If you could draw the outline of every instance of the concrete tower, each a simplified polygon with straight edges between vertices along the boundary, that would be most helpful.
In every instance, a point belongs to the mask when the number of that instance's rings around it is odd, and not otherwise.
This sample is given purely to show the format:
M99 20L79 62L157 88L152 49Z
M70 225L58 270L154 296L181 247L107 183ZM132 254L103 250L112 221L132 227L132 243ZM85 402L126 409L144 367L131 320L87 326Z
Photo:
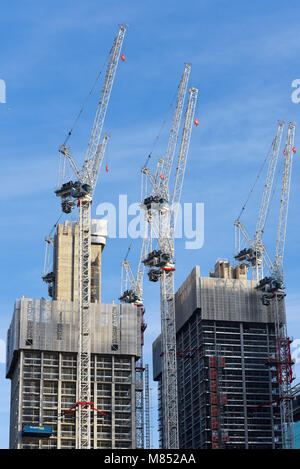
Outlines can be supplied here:
M71 448L75 448L76 436L76 423L77 381L78 319L78 229L76 223L67 222L58 226L54 239L53 262L53 271L47 274L47 280L51 300L26 298L16 300L13 316L7 338L7 376L11 381L10 438L10 448ZM141 357L141 313L134 305L101 304L101 265L102 253L106 240L106 224L101 221L92 221L91 305L91 391L94 407L103 413L91 409L91 448L136 448L136 403L143 390L143 383L136 371L136 361Z

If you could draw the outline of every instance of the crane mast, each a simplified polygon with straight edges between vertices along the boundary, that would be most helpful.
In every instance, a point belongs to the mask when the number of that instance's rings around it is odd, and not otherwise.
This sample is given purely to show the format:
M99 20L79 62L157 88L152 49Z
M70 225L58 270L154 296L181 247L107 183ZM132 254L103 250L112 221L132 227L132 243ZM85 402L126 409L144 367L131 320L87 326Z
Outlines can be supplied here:
M277 233L275 257L274 262L271 264L270 271L271 276L260 280L258 287L260 290L264 292L263 299L267 305L275 292L276 296L281 299L285 296L283 281L284 280L283 271L283 261L287 224L288 209L290 189L293 155L296 151L294 145L295 123L289 123L288 130L284 152L284 163L282 183L278 227Z
M158 191L152 190L153 195L144 200L144 206L147 212L148 221L151 226L151 234L157 234L158 242L158 249L151 251L143 261L144 265L148 266L148 276L150 281L156 282L160 279L161 328L162 346L162 402L163 410L162 414L164 429L164 448L175 449L179 447L178 419L177 363L176 347L175 301L174 282L175 261L174 256L174 229L176 221L176 205L180 200L194 116L198 90L192 87L189 91L189 96L178 159L172 195L170 200L169 193L171 172L174 159L175 146L177 140L190 70L190 65L186 64L183 76L180 82L176 108L171 130L168 148L162 167L162 171Z
M286 233L291 176L293 155L296 151L294 145L295 123L289 123L287 137L284 152L284 164L281 195L279 219L276 245L275 260L270 270L272 276L262 279L256 288L262 292L262 300L264 305L271 305L274 314L275 324L275 346L274 355L268 359L267 363L271 366L276 366L276 378L278 386L278 403L280 410L281 432L282 447L291 450L294 446L293 417L293 410L292 405L293 393L291 388L291 384L293 380L293 373L292 369L293 363L291 357L290 346L292 339L288 337L287 331L285 306L282 300L286 296L284 284L283 265L283 261Z
M94 121L83 168L79 171L67 147L61 145L60 152L66 156L77 178L76 182L70 181L54 192L62 198L62 208L65 213L70 213L75 204L73 199L77 199L79 210L79 297L79 334L77 376L77 416L76 449L90 449L91 445L90 424L91 397L90 380L90 302L91 266L91 203L108 139L106 134L100 144L101 134L112 88L119 59L124 38L126 27L122 25L115 39L111 50L105 78Z
M174 156L179 132L179 129L183 111L185 97L191 69L191 64L185 64L185 68L179 87L177 98L177 103L174 115L171 129L169 137L168 146L166 154L163 160L163 165L161 169L161 176L160 180L159 189L160 194L165 200L169 200L169 191L168 184L170 177Z
M256 255L257 281L263 277L263 265L261 257L264 249L264 246L262 242L262 234L263 234L267 216L269 208L271 193L273 185L274 177L277 165L280 146L284 127L284 122L279 121L278 126L275 137L272 144L272 150L266 179L263 194L259 213L257 222L256 231L254 237L254 247Z
M174 228L175 224L174 205L174 199L179 204L182 187L193 122L198 90L191 88L190 93L179 155L172 201L171 207L172 213L164 207L159 213L160 222L159 239L159 246L163 253L167 262L163 264L160 276L161 323L162 339L162 395L163 411L164 433L165 437L164 448L173 449L179 448L178 415L177 361L176 350L176 331L175 310L174 267Z
M122 263L121 301L132 303L142 302L143 281L144 265L149 267L148 275L150 281L157 282L160 278L161 323L163 352L162 356L163 418L165 429L165 435L164 448L175 449L179 447L178 423L177 369L176 354L176 340L174 282L174 230L176 222L177 205L180 201L187 158L189 147L198 91L194 88L189 90L189 98L186 112L178 158L172 196L170 201L169 192L170 178L183 110L188 81L191 68L190 64L186 64L179 86L176 107L172 123L166 155L158 160L154 177L153 177L146 165L142 169L142 180L145 175L151 186L151 195L143 199L142 206L145 210L145 216L146 224L136 277L134 276L129 262L125 259ZM151 251L153 234L157 236L158 243L158 250ZM150 227L150 236L147 232Z
M254 239L254 240L258 247L262 242L262 234L263 234L267 216L268 212L271 194L279 153L284 127L284 121L279 121L276 133L274 139L272 143L272 148L271 157L269 163L268 170L263 193L260 209L258 217Z
M252 241L240 219L235 221L235 225L246 241L249 247L240 251L240 245L236 246L236 253L235 258L239 261L248 261L255 269L255 275L257 282L263 278L263 260L267 261L269 268L272 264L269 260L269 256L262 241L262 237L270 204L271 195L278 159L279 151L285 122L279 121L274 139L273 140L271 150L269 163L262 198L260 208L258 215L255 234Z
M95 174L95 164L97 164L96 156L101 136L103 126L114 81L123 43L126 30L126 25L121 25L110 52L109 61L107 67L106 74L95 117L86 154L85 163L82 170L82 176L85 181L87 179Z
M178 204L180 203L186 166L187 159L190 143L192 127L193 122L194 118L198 94L198 90L192 87L189 91L189 98L183 130L181 143L175 176L175 178L171 203L170 216L170 239L173 244L172 248L172 252L174 256L174 232L176 225L177 216L178 212Z
M295 123L289 123L288 132L286 144L284 152L285 156L284 165L280 209L279 222L278 226L277 239L275 258L273 269L273 274L278 280L283 281L283 261L287 224L288 209L290 190L291 175L292 169L293 153L295 152L294 141L295 127Z
M275 367L278 396L274 402L261 404L259 407L275 403L279 406L280 414L280 421L281 443L282 447L290 449L294 447L293 422L293 410L292 405L293 393L291 389L291 384L293 380L292 361L290 347L292 340L288 337L287 331L285 305L282 300L286 295L283 280L283 261L286 233L293 154L297 151L294 146L295 123L289 123L284 153L284 164L281 193L280 207L275 256L274 263L270 260L262 239L270 202L272 188L284 126L284 122L279 122L277 130L272 146L272 151L260 209L253 242L250 238L244 226L239 220L235 220L235 225L248 243L249 248L238 252L235 258L239 261L246 260L256 267L257 279L258 283L256 289L261 291L261 298L263 305L270 307L274 316L274 330L275 334L274 353L266 359L266 366ZM262 262L263 258L268 265L270 277L263 277Z

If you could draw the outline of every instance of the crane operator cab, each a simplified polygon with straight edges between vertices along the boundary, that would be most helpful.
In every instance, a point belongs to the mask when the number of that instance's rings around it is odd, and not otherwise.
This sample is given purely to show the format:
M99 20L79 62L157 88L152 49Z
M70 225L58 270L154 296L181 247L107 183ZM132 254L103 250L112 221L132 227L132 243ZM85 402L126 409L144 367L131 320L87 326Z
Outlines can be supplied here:
M278 300L282 300L286 295L284 286L282 281L277 279L273 277L266 277L262 279L256 287L256 289L263 291L262 300L263 305L268 306L270 303L272 298L276 296Z
M150 252L145 260L143 260L144 265L148 266L149 268L148 274L149 280L153 282L157 282L163 270L168 271L175 271L174 264L171 258L171 254L160 250L155 250Z
M71 189L70 194L73 198L79 199L84 197L91 193L92 189L90 185L88 184L82 184L82 183L78 181L74 183Z
M134 291L135 290L130 289L123 292L122 296L120 297L119 298L120 301L126 303L136 303L140 301L139 297L138 296Z
M239 261L243 261L250 262L253 266L257 264L261 264L262 261L261 256L261 251L250 248L246 248L242 250L235 256L235 259Z
M147 211L156 209L157 210L164 211L167 209L168 205L167 206L168 202L165 198L163 198L157 195L155 196L150 196L144 199L142 206L147 209Z
M167 253L168 252L163 252L160 250L154 250L148 254L147 258L143 260L144 265L151 267L170 267L174 265L171 261L171 254Z
M92 189L90 185L85 183L81 183L80 181L72 182L74 181L70 181L65 183L58 189L54 192L57 196L61 197L61 201L62 211L67 214L71 213L76 203L73 199L79 199L87 196L91 193Z

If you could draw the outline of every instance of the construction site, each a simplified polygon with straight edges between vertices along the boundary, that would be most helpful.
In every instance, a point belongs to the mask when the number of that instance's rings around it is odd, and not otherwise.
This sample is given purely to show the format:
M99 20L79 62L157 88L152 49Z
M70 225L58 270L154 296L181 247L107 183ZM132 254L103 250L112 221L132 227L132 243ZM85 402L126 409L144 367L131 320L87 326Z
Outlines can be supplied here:
M107 220L92 218L93 198L110 136L103 130L119 62L127 61L122 46L128 25L121 25L112 44L85 157L81 167L75 162L70 145L73 129L59 148L60 165L55 200L59 201L64 221L56 223L46 238L45 264L42 277L49 299L20 297L15 302L14 311L7 337L6 377L11 380L10 415L10 449L150 449L150 390L152 379L144 359L144 348L147 325L145 320L144 279L149 289L155 284L159 285L160 333L152 345L153 379L157 384L159 445L160 449L295 449L293 403L300 388L295 382L291 349L292 338L287 331L285 296L284 258L293 158L295 154L295 123L279 121L266 160L267 170L253 237L249 235L240 215L233 223L235 230L235 254L233 259L219 258L207 276L200 273L199 258L189 268L190 274L176 291L175 233L192 135L201 123L198 117L198 89L190 83L191 63L184 64L177 92L166 152L152 164L151 152L141 170L141 198L139 202L144 215L145 225L136 260L130 261L131 245L121 263L121 294L111 304L102 303L101 294L105 277L102 269L105 246L109 242ZM278 228L275 235L275 256L269 255L263 239L280 159L284 165L280 176L280 204L277 208ZM67 179L66 166L72 171L72 179ZM76 221L67 219L70 213L76 213Z

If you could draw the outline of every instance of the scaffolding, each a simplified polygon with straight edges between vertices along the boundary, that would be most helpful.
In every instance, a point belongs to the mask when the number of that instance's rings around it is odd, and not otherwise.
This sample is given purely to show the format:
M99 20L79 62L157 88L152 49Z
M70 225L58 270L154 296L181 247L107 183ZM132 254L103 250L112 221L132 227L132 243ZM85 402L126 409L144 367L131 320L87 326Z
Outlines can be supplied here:
M224 379L225 357L221 355L220 347L216 346L216 355L209 356L209 381L210 381L211 423L212 434L211 435L212 449L226 449L226 443L229 441L228 432L224 427L224 423L225 407L227 403L227 394L223 392L224 383Z

